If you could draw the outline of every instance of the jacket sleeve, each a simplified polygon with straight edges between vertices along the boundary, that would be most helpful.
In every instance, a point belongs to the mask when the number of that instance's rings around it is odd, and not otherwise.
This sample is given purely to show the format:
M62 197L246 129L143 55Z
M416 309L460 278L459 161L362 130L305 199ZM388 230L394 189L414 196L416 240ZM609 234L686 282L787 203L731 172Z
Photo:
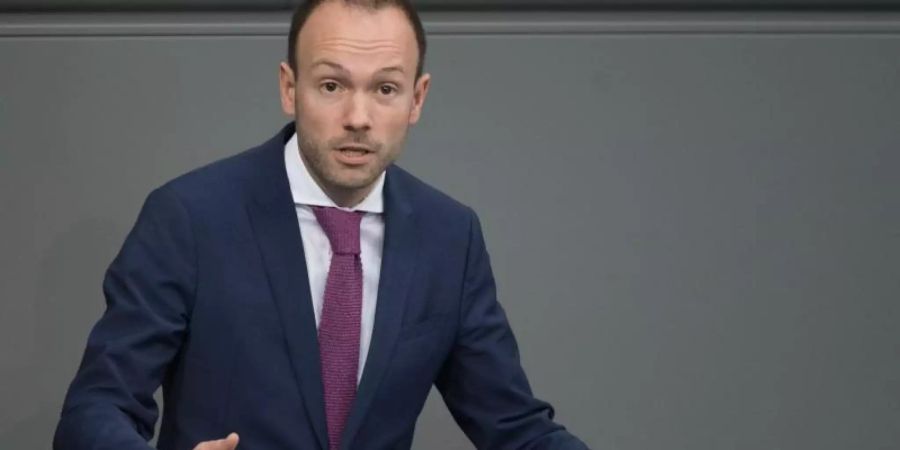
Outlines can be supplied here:
M165 186L152 192L144 203L136 223L126 239L119 253L107 270L103 284L106 306L105 311L90 333L80 366L66 396L52 447L57 450L148 449L147 441L152 437L159 410L152 395L160 385L171 362L179 350L186 331L196 284L196 254L194 237L187 211L181 202Z
M551 405L534 397L520 362L517 344L503 309L496 299L495 283L479 222L474 212L470 212L471 220L466 272L456 342L435 383L455 420L478 449L587 449L586 445L553 420L554 411Z

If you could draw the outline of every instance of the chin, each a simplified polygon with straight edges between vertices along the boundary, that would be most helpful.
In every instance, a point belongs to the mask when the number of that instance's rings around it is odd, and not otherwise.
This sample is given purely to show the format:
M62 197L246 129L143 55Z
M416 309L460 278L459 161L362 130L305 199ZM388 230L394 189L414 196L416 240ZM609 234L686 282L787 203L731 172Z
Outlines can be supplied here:
M332 177L333 184L343 189L359 189L364 188L374 183L382 172L373 167L371 168L367 167L361 170L354 170L349 173L344 171L336 176Z
M363 189L372 185L377 180L377 176L367 177L335 177L330 180L330 184L338 189L350 191Z

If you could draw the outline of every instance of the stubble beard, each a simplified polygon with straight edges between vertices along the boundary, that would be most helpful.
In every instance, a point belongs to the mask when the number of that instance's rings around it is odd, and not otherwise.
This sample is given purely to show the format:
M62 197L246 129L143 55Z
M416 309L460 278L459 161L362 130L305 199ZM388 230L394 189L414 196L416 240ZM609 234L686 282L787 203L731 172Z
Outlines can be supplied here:
M310 173L318 184L327 192L331 190L343 193L357 192L371 187L380 175L399 153L405 142L405 136L398 143L393 146L371 141L365 134L361 133L334 139L324 142L317 140L298 126L297 134L300 154ZM360 170L365 171L355 176L341 176L335 161L329 159L329 153L341 145L349 143L357 143L367 145L375 151L376 158L375 163Z

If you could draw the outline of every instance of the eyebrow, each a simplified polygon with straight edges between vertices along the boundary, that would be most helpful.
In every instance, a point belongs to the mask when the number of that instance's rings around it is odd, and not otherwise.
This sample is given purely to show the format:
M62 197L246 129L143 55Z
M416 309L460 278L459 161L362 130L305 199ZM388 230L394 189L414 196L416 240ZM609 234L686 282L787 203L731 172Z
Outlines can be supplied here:
M336 70L345 74L349 72L348 70L339 64L331 61L322 59L315 62L311 65L310 69L316 68L317 66L324 65L332 68ZM394 72L405 73L403 67L395 65L379 69L378 72Z

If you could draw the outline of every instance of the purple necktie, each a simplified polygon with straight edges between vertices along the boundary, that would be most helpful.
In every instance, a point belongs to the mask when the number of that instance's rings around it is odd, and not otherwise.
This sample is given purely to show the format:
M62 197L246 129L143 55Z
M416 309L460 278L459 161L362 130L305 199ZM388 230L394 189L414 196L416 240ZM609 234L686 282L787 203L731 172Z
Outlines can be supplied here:
M356 394L359 357L362 292L362 269L360 257L360 232L361 212L351 212L329 207L312 207L313 212L328 238L332 249L332 257L325 287L323 306L318 332L319 347L321 360L328 434L330 450L335 450L339 448L341 434L344 428Z

